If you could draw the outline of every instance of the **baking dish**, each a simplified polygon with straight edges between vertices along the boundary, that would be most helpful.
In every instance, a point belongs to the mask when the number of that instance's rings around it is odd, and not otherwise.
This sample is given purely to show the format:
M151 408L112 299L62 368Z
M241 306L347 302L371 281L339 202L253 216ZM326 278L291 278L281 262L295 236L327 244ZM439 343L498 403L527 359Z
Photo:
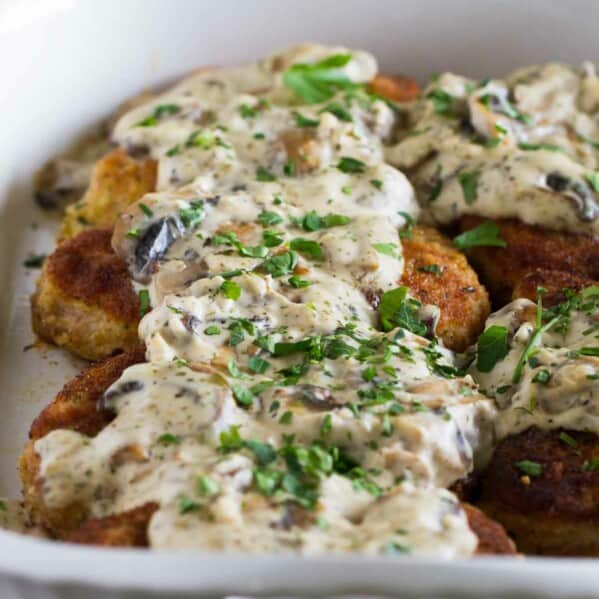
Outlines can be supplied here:
M63 147L122 98L202 64L231 63L264 54L277 47L308 39L367 48L378 56L385 71L403 71L425 79L434 71L452 69L479 76L506 71L516 65L557 58L574 63L592 57L595 44L592 27L593 3L581 1L557 8L537 1L522 6L509 2L466 3L380 2L374 7L358 2L306 2L302 4L259 2L223 2L216 8L207 3L179 2L78 3L60 2L5 4L0 22L0 44L5 58L2 102L5 135L2 165L1 271L7 284L0 305L2 349L1 377L3 406L0 493L13 496L19 490L14 466L29 423L44 402L81 366L60 352L48 349L23 351L32 341L28 319L28 299L36 273L21 267L26 254L47 251L51 246L53 222L34 208L30 200L29 177L45 158ZM409 559L398 561L345 558L310 560L137 553L63 547L3 533L0 539L3 549L6 592L32 592L36 578L50 583L83 585L72 596L89 584L105 587L106 597L122 588L194 591L198 594L280 592L313 595L368 592L430 595L528 592L541 594L592 595L596 591L592 561L508 560L493 559L447 564ZM576 36L565 36L559 47L550 31L576 31Z

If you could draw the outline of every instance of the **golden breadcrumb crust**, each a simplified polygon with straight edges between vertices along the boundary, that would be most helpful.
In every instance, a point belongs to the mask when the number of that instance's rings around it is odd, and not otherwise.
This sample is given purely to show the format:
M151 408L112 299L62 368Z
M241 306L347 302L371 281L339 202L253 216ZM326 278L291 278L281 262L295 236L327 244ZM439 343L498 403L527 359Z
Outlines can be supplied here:
M439 307L441 313L437 331L446 346L457 351L463 351L474 342L484 327L484 323L490 312L490 305L486 290L480 283L476 274L462 253L455 249L448 238L432 228L419 225L413 229L411 237L402 239L405 266L401 284L409 287L413 295L424 304L432 304Z
M535 554L573 556L599 556L599 469L590 465L599 463L599 439L595 434L572 431L546 431L532 428L504 440L496 448L492 460L481 477L481 498L479 505L485 512L505 526L520 551ZM540 474L531 475L518 466L525 460L539 465Z
M506 248L492 247L477 247L468 251L468 256L490 293L494 304L500 306L509 302L515 293L522 293L527 297L531 295L529 290L524 290L523 283L526 276L534 272L544 281L544 286L556 289L566 286L580 287L585 285L584 281L599 281L599 243L593 236L547 230L540 227L527 225L517 221L508 219L494 221L499 227L499 235L507 244ZM461 219L458 225L460 231L469 230L481 224L486 219L470 216ZM528 280L529 285L534 284L533 280Z
M91 360L102 358L118 350L134 347L139 342L137 330L140 314L139 299L133 288L125 263L111 249L111 230L89 230L81 233L72 239L62 242L46 260L31 300L33 330L43 339L65 348L83 358Z
M95 164L89 187L81 200L67 207L59 235L60 239L70 238L83 231L95 228L111 228L119 215L131 204L146 194L155 190L157 171L157 163L153 160L136 160L120 149L107 154Z
M78 527L85 517L85 506L76 504L60 509L48 510L41 499L41 487L44 481L39 478L39 460L34 447L35 441L54 430L64 428L92 436L96 434L112 419L113 415L102 408L99 401L106 389L119 378L126 367L144 361L144 349L139 347L126 353L122 353L92 364L65 385L55 398L38 416L32 424L29 435L30 439L20 457L19 470L22 483L24 500L36 522L42 525L55 536L62 537Z

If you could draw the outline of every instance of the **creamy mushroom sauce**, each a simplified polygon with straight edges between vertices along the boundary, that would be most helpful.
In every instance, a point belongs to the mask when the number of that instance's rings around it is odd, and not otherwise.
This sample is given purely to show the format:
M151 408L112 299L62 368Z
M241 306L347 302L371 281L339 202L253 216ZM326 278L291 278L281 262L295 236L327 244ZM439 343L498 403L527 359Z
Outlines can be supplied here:
M496 362L490 372L480 372L474 364L471 373L488 395L494 397L499 409L496 425L498 439L520 432L532 426L547 429L561 428L599 433L599 310L599 287L589 287L570 302L546 311L540 325L546 329L539 333L538 306L526 299L518 299L491 315L487 322L487 329L492 326L504 328L509 342L507 354Z
M402 329L380 332L376 308L384 293L397 288L404 267L398 229L419 214L412 187L401 173L383 162L383 144L392 139L397 123L393 108L359 89L342 90L322 103L300 105L283 82L283 72L292 64L319 61L348 51L308 45L243 68L202 71L151 102L126 114L116 125L113 137L121 145L159 160L159 192L146 196L123 215L115 229L113 244L138 282L149 287L152 308L139 325L149 363L130 367L105 395L104 404L116 418L93 439L69 430L56 430L36 442L44 502L50 507L65 507L77 500L94 516L103 516L152 502L160 504L149 525L150 546L255 551L428 553L446 557L472 555L478 543L455 496L444 488L486 460L493 444L494 403L479 393L471 377L457 376L460 359L433 339L438 310L406 300L425 325L429 340ZM376 62L369 54L351 51L351 59L337 70L355 83L368 82L376 73Z
M599 153L599 81L592 64L586 62L579 71L563 65L554 63L517 70L504 80L473 80L447 72L433 81L411 108L411 122L398 144L389 147L386 156L388 162L409 173L427 215L436 223L449 224L466 213L491 218L517 218L526 223L579 233L599 234L599 176L597 172Z

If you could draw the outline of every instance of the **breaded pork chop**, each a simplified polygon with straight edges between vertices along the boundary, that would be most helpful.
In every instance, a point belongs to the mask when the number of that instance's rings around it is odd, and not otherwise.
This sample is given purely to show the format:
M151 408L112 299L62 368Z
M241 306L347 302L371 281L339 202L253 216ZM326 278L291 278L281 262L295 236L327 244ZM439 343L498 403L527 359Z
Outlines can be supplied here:
M540 288L546 289L543 295L543 305L549 306L561 303L567 299L564 290L568 290L574 293L578 293L584 289L594 284L596 281L579 274L556 270L542 269L536 269L523 276L516 284L512 293L512 299L525 298L535 301L537 297L537 290Z
M153 159L137 160L119 149L107 154L96 163L93 169L89 186L81 200L67 207L59 236L62 239L70 238L82 231L94 228L112 228L119 215L131 204L146 194L155 190L157 171L157 163Z
M76 543L94 545L128 547L148 547L147 529L150 519L158 507L155 503L147 503L137 508L118 514L102 518L91 518L87 520L77 529L65 536L64 540ZM466 514L470 528L478 538L477 555L512 555L516 553L514 545L501 525L492 520L476 507L466 503L461 503Z
M441 312L437 332L447 347L457 351L463 351L474 342L483 328L490 311L489 299L485 288L481 285L475 272L469 265L464 255L455 249L448 238L432 228L418 225L412 231L411 237L402 239L405 264L401 284L409 287L413 295L424 304L433 304L439 307Z
M99 400L110 385L116 381L124 369L144 359L143 348L114 356L91 365L66 385L51 404L46 407L34 422L30 431L30 439L20 459L20 471L25 501L37 522L45 527L56 537L71 542L109 546L132 547L144 547L148 545L147 528L150 519L157 507L155 503L148 503L126 512L102 518L88 518L83 505L72 505L59 510L46 508L41 497L41 487L44 481L39 478L39 461L34 448L35 441L53 430L67 428L92 436L101 430L112 418L111 413L103 409ZM479 538L478 554L514 554L514 547L502 527L488 518L478 509L468 504L463 504L472 530Z
M63 242L46 261L35 293L32 297L33 330L41 337L87 359L99 359L118 349L126 349L137 344L137 327L139 320L139 303L124 264L114 253L110 245L110 231L91 231L81 233L71 240ZM432 228L419 226L413 229L411 239L403 239L405 268L400 284L409 286L414 296L422 302L439 306L441 314L437 332L447 347L461 352L472 343L480 332L489 313L489 301L485 290L462 254L453 248L449 240Z
M55 429L66 428L88 435L96 435L112 418L112 414L102 408L99 400L108 387L118 379L126 368L144 360L144 348L138 347L130 351L112 356L89 366L65 385L55 398L39 415L32 424L29 434L30 440L26 446L19 463L24 499L35 518L53 533L60 536L75 528L84 517L84 512L81 506L71 506L63 510L47 510L40 499L40 485L42 481L38 480L39 460L34 450L34 442Z
M599 281L599 242L588 235L551 231L508 219L495 221L500 230L499 235L507 244L506 248L494 247L475 247L467 253L470 259L490 293L494 304L499 306L509 302L515 290L526 275L534 271L552 271L543 277L548 285L551 280L568 282L569 278ZM467 216L461 219L458 226L461 232L473 229L485 220L477 217Z
M89 230L81 233L72 239L62 242L46 260L34 294L31 299L33 330L43 339L65 348L83 358L93 360L107 356L115 351L134 347L138 342L137 328L140 314L139 299L135 292L124 263L111 248L111 230Z
M572 431L544 431L534 428L503 440L498 446L481 480L482 497L480 505L484 511L503 525L513 537L519 550L532 554L583 556L599 556L599 440L595 434Z

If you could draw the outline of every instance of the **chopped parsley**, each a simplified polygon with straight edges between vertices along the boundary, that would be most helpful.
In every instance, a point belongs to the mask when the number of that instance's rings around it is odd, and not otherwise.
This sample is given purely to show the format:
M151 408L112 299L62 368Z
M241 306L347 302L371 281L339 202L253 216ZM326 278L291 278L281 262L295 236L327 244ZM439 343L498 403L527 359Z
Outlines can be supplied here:
M533 382L541 384L547 384L551 377L551 375L550 371L544 368L542 368L535 374L532 380Z
M537 311L535 327L523 352L515 368L512 379L513 384L519 382L524 368L529 359L533 354L536 344L541 341L543 334L559 322L560 315L553 317L543 325L544 315L542 305L542 296L546 290L539 288L537 290Z
M415 225L415 220L409 213L402 211L397 212L404 218L405 222L404 226L398 233L399 237L403 239L412 239L413 229Z
M291 250L294 250L304 255L307 255L313 259L319 260L322 259L322 248L320 244L315 241L303 238L296 238L290 241L289 246Z
M166 433L158 437L157 441L161 444L165 446L174 445L179 445L181 442L181 438L177 435L175 435L170 433Z
M586 177L591 186L593 190L594 191L599 193L599 172L595 171L586 174Z
M149 127L157 125L160 118L164 115L170 115L178 113L180 111L180 107L175 104L163 104L157 106L151 116L148 117L138 122L133 126L140 127Z
M398 250L398 246L393 243L376 243L371 245L378 253L389 256L395 258L399 258Z
M418 267L417 266L417 271L431 274L440 275L442 274L442 270L439 266L438 264L430 264Z
M237 404L243 407L247 407L252 405L254 400L254 394L247 388L240 385L233 385L232 388L233 395Z
M464 232L454 238L453 241L454 246L459 249L464 249L481 246L504 247L508 244L499 236L499 225L491 221L487 221L470 230Z
M387 555L403 555L411 553L410 547L403 544L397 542L391 541L385 545L384 552Z
M295 172L295 165L293 161L292 160L288 160L283 167L283 172L286 176L290 177L294 176Z
M599 458L595 458L589 461L585 460L582 466L582 470L584 471L591 472L595 472L599 471Z
M213 497L219 494L221 489L219 483L211 477L204 475L198 475L196 482L196 490L198 494L203 497Z
M308 287L312 284L310 281L303 279L296 275L292 275L288 280L288 284L292 287L297 289L302 288Z
M260 267L273 277L277 278L293 271L297 263L298 258L296 252L289 251L266 258Z
M241 295L241 288L238 284L233 281L225 280L221 285L220 289L225 297L234 301L238 299Z
M252 356L248 362L248 368L255 373L260 374L264 373L271 366L269 362L257 356Z
M555 152L562 151L564 150L560 147L552 144L540 143L526 143L522 142L518 144L518 148L525 151L541 151L539 150Z
M293 65L283 73L283 83L301 99L310 104L323 102L333 97L336 92L341 89L350 89L356 86L341 69L351 61L351 54L335 54L313 64L298 63Z
M320 113L327 112L331 113L335 116L340 120L346 122L352 122L352 117L350 113L340 104L336 102L327 104L323 109L319 111Z
M321 422L320 431L321 436L325 436L331 431L332 427L332 418L331 414L326 414Z
M540 477L542 473L542 466L538 462L527 460L522 460L515 463L514 466L521 471L528 475L532 477Z
M46 254L31 254L24 260L23 265L26 268L41 268L46 258Z
M341 171L345 173L358 173L356 174L364 173L366 169L366 165L364 162L354 158L348 157L341 157L336 167Z
M215 325L210 325L204 329L204 334L208 335L209 336L216 335L220 334L221 331L219 327Z
M254 440L244 440L244 446L252 452L260 465L265 466L276 460L277 456L277 453L274 447L268 443L264 443Z
M577 132L576 134L579 139L590 145L596 149L599 149L599 141L595 141Z
M313 210L306 214L302 219L292 219L293 224L302 228L307 231L313 232L321 229L339 226L343 226L351 222L351 218L340 214L330 214L323 216L319 215Z
M141 202L138 204L141 211L150 219L153 215L153 211L145 204Z
M466 204L470 205L477 199L478 187L478 180L480 176L480 171L473 171L471 172L463 172L458 175L457 179L462 189L464 199Z
M282 244L284 240L280 232L269 230L263 231L263 242L264 246L269 247L274 247L278 246Z
M279 419L279 423L283 425L288 425L292 423L293 419L293 412L289 411L287 411L283 413Z
M564 431L560 432L559 437L560 441L564 442L564 443L572 448L577 449L578 445L577 441L570 435Z
M239 109L240 114L244 119L256 117L255 116L257 115L257 110L246 103L245 103L241 105L240 104Z
M262 182L273 182L277 180L277 177L270 171L263 167L259 167L256 172L256 180Z
M430 91L425 97L432 102L436 113L443 116L450 117L454 117L453 110L454 97L447 92L439 88Z
M232 357L227 364L227 368L229 373L233 378L240 379L245 379L250 378L242 372L237 365L237 364Z
M293 111L292 114L295 120L296 126L302 128L311 128L318 127L321 122L317 119L311 119L304 116L297 111Z
M508 330L505 326L493 325L488 328L479 336L477 344L477 357L476 368L481 372L489 372L493 369L497 362L501 361L508 353Z
M197 511L201 508L200 504L186 495L181 495L179 499L179 513L183 515L188 513Z
M184 226L189 229L192 229L198 226L204 217L204 201L200 199L190 200L188 208L181 208L179 211L179 216Z
M243 446L243 440L239 432L240 425L231 425L226 431L222 431L219 436L220 445L219 450L223 453L227 453L241 449Z
M145 316L150 310L150 300L149 291L145 289L139 291L138 296L139 300L140 312L140 317Z
M258 216L258 220L262 226L266 227L267 226L272 226L282 223L283 219L278 213L270 211L262 211Z
M533 124L533 119L528 115L522 113L518 110L506 99L502 101L495 94L484 94L480 99L481 104L489 108L492 112L504 114L510 118L528 125Z
M386 292L381 297L378 311L381 325L384 331L389 331L396 327L407 329L415 334L423 336L427 334L428 330L426 326L419 318L417 314L419 303L408 298L408 287L402 286Z

